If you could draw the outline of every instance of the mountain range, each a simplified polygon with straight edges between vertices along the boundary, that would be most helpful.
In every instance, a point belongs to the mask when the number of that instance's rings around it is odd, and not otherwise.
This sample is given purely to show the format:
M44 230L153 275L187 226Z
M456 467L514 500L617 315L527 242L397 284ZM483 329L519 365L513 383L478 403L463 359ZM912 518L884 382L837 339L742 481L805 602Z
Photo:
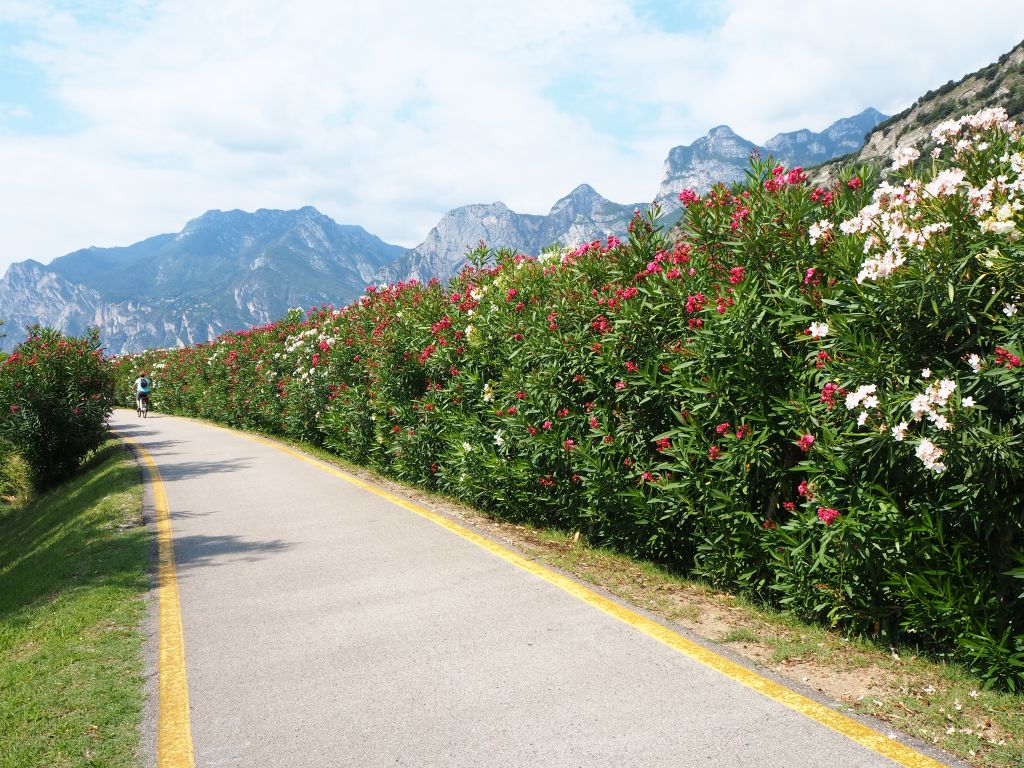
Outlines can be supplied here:
M310 206L298 210L210 211L188 222L179 233L158 235L126 247L82 249L55 259L48 266L32 260L12 264L0 282L0 319L6 323L0 348L10 348L22 338L22 329L30 322L53 326L73 335L98 325L107 351L116 353L205 342L225 331L273 321L294 306L306 308L324 303L342 306L361 294L368 284L412 279L449 278L464 265L466 252L480 241L534 255L553 243L571 246L612 235L624 236L635 209L649 207L652 203L618 204L583 183L555 203L547 214L519 214L500 202L462 206L447 213L418 246L408 249L386 243L358 226L339 224ZM678 193L687 186L703 194L715 184L742 180L752 150L790 165L811 165L860 149L868 132L886 117L872 108L816 132L803 129L777 135L757 146L722 124L689 145L672 147L665 162L662 181L653 199L665 211L667 224L679 216Z
M386 243L358 226L342 226L310 206L294 211L259 210L254 213L210 211L187 223L180 233L159 235L124 248L88 248L63 256L46 265L30 260L11 265L0 283L0 315L9 331L37 321L75 334L92 325L99 326L107 351L117 352L204 342L227 330L269 322L285 314L291 306L307 307L359 295L381 267L399 257L406 249ZM16 341L12 333L5 341Z

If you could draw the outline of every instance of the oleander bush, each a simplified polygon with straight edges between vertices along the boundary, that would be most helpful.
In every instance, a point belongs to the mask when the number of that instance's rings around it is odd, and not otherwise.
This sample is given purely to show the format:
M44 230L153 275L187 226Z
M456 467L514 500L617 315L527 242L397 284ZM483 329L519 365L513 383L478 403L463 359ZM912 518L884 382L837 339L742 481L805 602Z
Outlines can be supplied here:
M936 128L931 157L902 146L883 180L852 168L828 188L808 187L805 173L753 157L746 184L679 196L686 213L679 235L667 239L656 212L635 215L627 242L611 239L530 257L480 246L451 283L379 285L348 307L293 311L278 323L222 336L210 344L125 358L115 364L127 382L141 366L152 372L162 408L308 441L403 481L447 493L509 519L582 531L595 543L614 547L848 631L907 641L963 660L994 684L1019 688L1024 676L1024 384L1019 307L1024 289L1024 141L1002 110L988 110Z
M28 335L0 365L0 443L6 442L27 464L32 483L37 489L47 489L71 476L86 455L106 440L106 421L111 409L115 373L100 351L98 329L79 337L66 337L56 330L37 326L29 329Z

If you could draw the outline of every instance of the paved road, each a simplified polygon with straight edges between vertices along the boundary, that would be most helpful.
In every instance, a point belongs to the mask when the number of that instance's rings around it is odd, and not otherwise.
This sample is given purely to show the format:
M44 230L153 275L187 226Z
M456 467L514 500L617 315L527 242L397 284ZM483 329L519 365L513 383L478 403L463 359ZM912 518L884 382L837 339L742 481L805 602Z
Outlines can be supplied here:
M111 425L146 449L159 466L172 515L196 766L485 766L645 766L788 766L894 766L894 762L695 661L498 556L401 507L266 444L195 422L156 414L142 422L130 411L117 411Z

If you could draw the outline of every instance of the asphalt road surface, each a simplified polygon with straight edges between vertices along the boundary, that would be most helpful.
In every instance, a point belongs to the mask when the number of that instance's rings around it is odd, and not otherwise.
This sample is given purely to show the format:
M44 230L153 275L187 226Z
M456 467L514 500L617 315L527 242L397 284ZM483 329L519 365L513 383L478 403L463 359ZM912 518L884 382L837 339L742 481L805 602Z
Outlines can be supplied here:
M502 557L405 508L266 443L189 420L154 414L142 421L131 411L116 411L110 425L147 451L158 466L171 515L196 766L411 766L706 767L938 765L930 758L897 762L704 665Z

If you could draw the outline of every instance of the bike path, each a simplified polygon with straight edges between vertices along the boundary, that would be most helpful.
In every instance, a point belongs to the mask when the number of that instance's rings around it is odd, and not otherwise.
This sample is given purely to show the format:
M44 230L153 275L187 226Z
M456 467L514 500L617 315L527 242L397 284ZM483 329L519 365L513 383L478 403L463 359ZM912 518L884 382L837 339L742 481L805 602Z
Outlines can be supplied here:
M935 766L946 764L875 733L873 749L750 687L750 683L700 663L656 635L558 586L557 580L527 570L493 544L487 549L415 512L274 445L194 421L153 414L143 421L130 411L116 411L110 425L144 451L157 466L170 513L194 764L198 766L717 766ZM169 757L160 768L178 768Z

